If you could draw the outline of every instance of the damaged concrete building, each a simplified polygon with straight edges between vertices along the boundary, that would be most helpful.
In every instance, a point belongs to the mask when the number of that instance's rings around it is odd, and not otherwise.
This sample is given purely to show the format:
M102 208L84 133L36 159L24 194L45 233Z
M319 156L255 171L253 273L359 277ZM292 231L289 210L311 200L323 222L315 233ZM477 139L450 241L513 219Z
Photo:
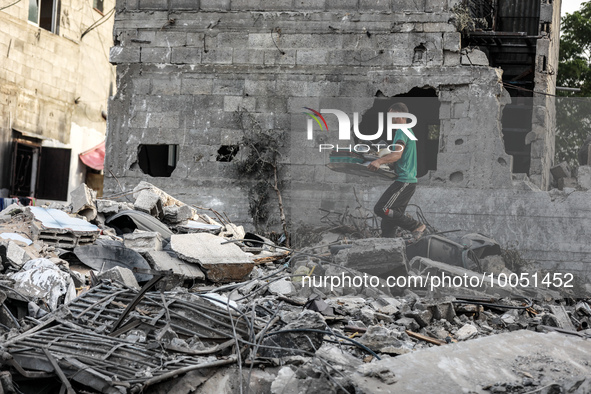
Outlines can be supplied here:
M421 97L436 101L436 110L429 113L418 104L409 108L418 118L419 185L414 200L435 227L442 230L468 229L493 236L504 245L516 245L525 258L538 260L544 268L581 274L591 259L591 248L587 240L588 192L550 190L554 151L555 113L553 98L558 60L560 1L538 0L505 1L406 0L286 0L267 2L248 0L118 0L111 62L117 65L118 93L111 101L107 151L105 189L112 193L131 189L142 179L173 192L186 202L225 211L237 222L247 223L248 190L238 180L242 178L231 165L243 132L236 119L236 112L249 113L262 128L286 133L288 174L285 195L293 224L318 221L318 208L338 210L355 204L354 187L365 207L371 207L388 184L383 181L336 173L327 168L328 152L318 153L318 145L327 140L320 128L307 140L305 109L337 109L350 116L356 111L362 118L396 97ZM326 126L332 133L340 127L335 116L326 115Z
M112 33L114 0L38 0L3 3L0 9L0 187L0 197L32 197L36 199L66 201L71 191L85 181L97 190L102 189L102 175L99 170L93 170L78 159L78 155L104 142L108 97L115 92L115 67L108 62L108 52L112 42Z

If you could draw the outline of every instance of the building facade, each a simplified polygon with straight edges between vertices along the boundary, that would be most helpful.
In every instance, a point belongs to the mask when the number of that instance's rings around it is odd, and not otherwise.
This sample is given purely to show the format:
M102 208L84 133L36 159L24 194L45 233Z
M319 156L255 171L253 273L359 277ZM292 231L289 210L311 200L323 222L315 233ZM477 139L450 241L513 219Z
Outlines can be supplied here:
M235 222L250 223L248 206L256 202L231 161L239 159L244 126L237 115L246 114L260 129L280 132L287 152L282 157L286 183L284 194L292 224L319 222L319 209L339 210L356 205L355 190L361 203L370 209L389 183L335 172L326 168L328 152L319 152L319 145L333 140L342 122L326 109L336 109L348 115L353 129L355 112L362 123L387 109L392 100L408 100L409 108L420 120L414 130L418 137L419 185L414 199L432 223L441 230L463 229L492 235L505 246L517 244L526 258L534 258L553 270L567 262L574 270L583 271L584 263L591 262L591 250L584 236L587 194L578 191L559 199L549 192L554 152L555 112L553 101L558 60L560 0L282 0L267 2L256 0L118 0L111 61L118 66L118 93L111 102L106 167L111 174L104 183L109 191L128 189L145 179L186 202L227 212ZM307 126L311 108L324 114L328 133L319 122L308 139ZM375 122L364 124L371 132L379 125Z
M115 0L22 0L0 7L0 117L0 188L4 197L34 197L39 199L67 201L70 191L82 182L96 182L96 189L102 187L102 175L97 171L87 179L87 169L78 158L79 154L99 144L105 137L108 99L115 91L115 67L108 62L108 50L113 45L112 32Z

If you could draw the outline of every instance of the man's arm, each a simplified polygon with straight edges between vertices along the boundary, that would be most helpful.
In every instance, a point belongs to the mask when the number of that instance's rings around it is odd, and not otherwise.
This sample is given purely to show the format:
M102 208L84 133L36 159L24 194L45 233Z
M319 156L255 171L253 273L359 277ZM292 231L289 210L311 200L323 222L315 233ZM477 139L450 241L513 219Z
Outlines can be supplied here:
M397 151L388 154L383 156L376 160L375 160L368 165L368 169L372 171L376 171L382 164L388 164L393 163L399 160L402 156L403 151L405 147L404 143L400 139L397 143Z

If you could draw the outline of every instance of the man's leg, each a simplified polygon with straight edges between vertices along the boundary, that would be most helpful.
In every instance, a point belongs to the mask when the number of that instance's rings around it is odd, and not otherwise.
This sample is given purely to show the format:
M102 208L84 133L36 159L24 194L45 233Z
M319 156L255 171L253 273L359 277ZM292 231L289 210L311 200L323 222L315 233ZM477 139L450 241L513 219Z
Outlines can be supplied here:
M384 193L380 198L374 207L374 211L376 215L382 218L382 237L393 237L397 226L410 231L416 230L422 226L421 223L409 217L404 214L406 208L411 198L415 191L416 187L416 183L410 183L394 182Z

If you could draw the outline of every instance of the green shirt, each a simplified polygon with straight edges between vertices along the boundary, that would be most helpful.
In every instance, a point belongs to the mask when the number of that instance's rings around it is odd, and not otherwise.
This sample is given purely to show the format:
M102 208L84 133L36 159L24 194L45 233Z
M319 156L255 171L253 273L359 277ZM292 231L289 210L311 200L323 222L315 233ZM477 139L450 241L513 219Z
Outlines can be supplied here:
M398 176L397 181L408 183L417 183L417 165L416 142L415 140L411 140L400 128L396 132L394 139L394 143L401 141L405 146L401 158L394 163L394 170ZM412 129L407 129L413 134Z

